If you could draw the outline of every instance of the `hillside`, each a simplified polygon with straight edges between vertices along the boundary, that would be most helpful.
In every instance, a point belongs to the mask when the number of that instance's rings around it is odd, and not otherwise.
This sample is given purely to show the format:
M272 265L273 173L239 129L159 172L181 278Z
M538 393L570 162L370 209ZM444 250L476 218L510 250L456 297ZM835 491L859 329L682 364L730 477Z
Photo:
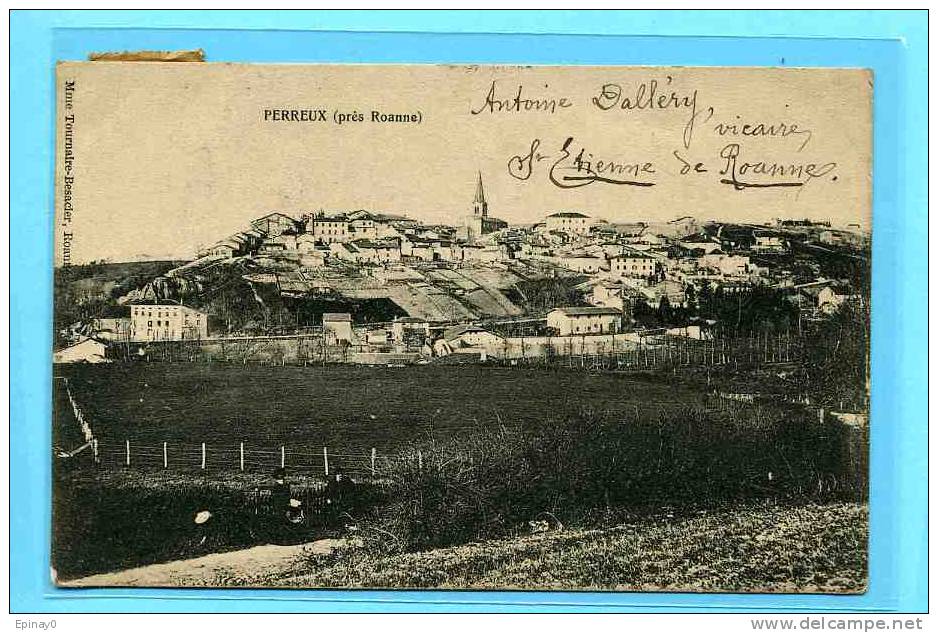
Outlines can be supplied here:
M54 317L55 331L58 335L62 329L75 322L102 316L111 316L119 298L149 283L182 263L177 261L140 261L115 263L95 263L56 268L54 272Z
M202 586L458 588L588 589L629 591L808 592L859 593L865 591L867 572L867 506L854 504L834 504L790 508L766 507L717 512L688 518L654 517L606 529L565 530L415 553L377 556L328 540L297 546L266 546L83 578L70 582L68 586Z
M62 320L60 328L75 321L109 314L118 306L142 303L181 303L209 313L212 332L267 332L277 328L289 329L317 324L323 312L350 312L356 322L382 322L406 315L437 321L515 317L527 312L522 289L533 280L545 279L546 270L518 263L511 267L486 265L440 266L429 263L381 267L357 266L335 260L315 269L304 268L292 259L249 255L231 258L207 256L187 263L171 262L108 265L102 270L76 266L60 273L63 277L56 295ZM552 282L563 285L563 277Z

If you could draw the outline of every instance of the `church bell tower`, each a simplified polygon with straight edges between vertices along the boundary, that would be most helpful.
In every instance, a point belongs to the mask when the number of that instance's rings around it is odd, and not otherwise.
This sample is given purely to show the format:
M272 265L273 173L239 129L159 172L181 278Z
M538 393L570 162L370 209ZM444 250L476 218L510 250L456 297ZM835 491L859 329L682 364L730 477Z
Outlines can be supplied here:
M487 203L485 198L481 174L479 171L475 195L473 202L473 216L484 218L488 215Z

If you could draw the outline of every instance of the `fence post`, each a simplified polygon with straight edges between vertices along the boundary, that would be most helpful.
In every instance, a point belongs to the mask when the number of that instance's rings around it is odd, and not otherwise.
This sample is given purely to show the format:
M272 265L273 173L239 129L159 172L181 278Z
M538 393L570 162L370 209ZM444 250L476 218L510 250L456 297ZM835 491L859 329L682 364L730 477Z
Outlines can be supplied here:
M371 450L371 473L373 477L376 473L376 449L373 447Z
M244 443L240 441L240 447L239 464L240 470L243 471L244 469Z
M328 452L327 447L323 446L324 469L325 475L327 476L329 475L329 471Z
M203 441L201 444L201 469L204 470L206 466L206 445Z
M418 449L417 453L418 459L418 471L422 473L423 466L423 462L422 451Z
M125 440L125 447L126 457L125 462L128 467L130 466L131 462L130 442L129 440Z
M825 416L825 412L823 407L820 407L818 413L819 417L819 421L820 423L824 423Z
M98 439L93 437L92 442L92 446L94 463L97 464L99 463Z
M163 466L165 470L168 466L168 456L167 443L165 440L163 443Z
M285 448L282 444L281 449L281 455L280 466L281 468L285 468Z

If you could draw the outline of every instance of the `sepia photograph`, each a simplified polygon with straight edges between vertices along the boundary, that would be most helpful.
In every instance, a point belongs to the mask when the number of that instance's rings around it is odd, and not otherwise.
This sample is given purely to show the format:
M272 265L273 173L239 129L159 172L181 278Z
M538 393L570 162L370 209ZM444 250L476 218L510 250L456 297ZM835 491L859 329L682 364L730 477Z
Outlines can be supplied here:
M58 587L198 587L863 594L868 584L873 73L860 68L276 64L213 63L190 51L59 63L56 70L51 574Z

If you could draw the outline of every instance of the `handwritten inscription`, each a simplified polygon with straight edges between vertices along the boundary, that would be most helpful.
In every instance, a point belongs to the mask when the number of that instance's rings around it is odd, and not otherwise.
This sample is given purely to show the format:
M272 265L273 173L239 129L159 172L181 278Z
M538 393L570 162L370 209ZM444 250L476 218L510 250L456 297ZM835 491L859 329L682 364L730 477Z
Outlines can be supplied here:
M729 123L725 122L717 123L713 129L716 134L722 137L764 137L785 138L793 135L801 138L803 142L798 146L797 151L802 151L812 138L812 131L808 129L803 129L796 123L783 121L774 123L757 122L757 123L741 121L741 116L737 115L735 122Z
M513 156L508 160L508 170L510 175L519 180L528 180L534 171L535 165L547 160L550 164L547 174L551 183L560 188L577 188L596 183L641 187L652 187L655 183L648 179L656 173L656 169L652 161L598 158L584 146L576 143L574 137L567 137L554 154L540 152L541 143L540 139L534 139L526 153Z
M733 190L791 188L800 190L818 179L837 183L837 161L828 159L818 160L790 159L802 154L814 137L814 131L785 112L777 121L749 120L741 113L718 117L714 107L705 104L698 88L677 85L672 75L626 85L612 81L601 83L595 93L582 102L589 108L638 116L642 113L681 112L681 142L678 148L665 148L666 161L658 165L653 157L628 156L631 148L625 147L614 156L601 155L589 149L584 141L567 134L548 144L536 137L522 152L509 157L506 168L512 178L522 181L531 179L540 164L548 181L558 188L573 189L595 184L647 188L657 185L661 174L712 180ZM579 104L573 97L557 93L532 92L522 84L505 91L493 80L480 100L469 112L474 116L485 115L537 113L555 114ZM692 147L695 136L701 134L726 141L715 155L711 149L706 156ZM758 143L749 148L743 144Z
M608 83L602 86L598 95L592 98L593 105L604 111L615 109L624 111L645 110L680 110L690 112L682 131L684 148L690 148L696 122L700 119L706 123L714 114L713 108L709 107L702 110L697 107L698 91L681 92L666 88L662 90L657 79L637 84L633 92L626 93L620 84ZM670 86L674 79L668 75L665 79L665 86Z
M531 96L525 93L525 87L519 84L516 91L510 96L503 96L498 90L497 81L493 80L481 104L476 108L470 110L471 114L478 115L485 112L492 113L510 113L543 112L552 114L560 110L572 107L573 103L566 96L553 96L549 95ZM544 85L544 89L549 89L549 85Z
M576 142L574 137L567 137L555 152L542 150L542 140L534 138L525 152L510 156L507 165L509 175L517 180L528 181L541 163L548 165L546 173L550 183L559 188L571 189L597 183L638 187L653 187L656 183L655 176L660 172L654 161L643 159L637 160L597 157L583 145ZM765 160L741 160L741 147L737 142L724 145L719 154L719 183L732 186L737 191L753 188L803 187L815 179L830 176L831 181L836 181L837 162L781 162ZM671 154L674 160L665 171L678 176L701 176L710 172L704 161L690 159L675 149Z
M737 190L751 188L800 187L805 185L813 179L823 177L831 173L837 166L837 162L828 162L823 164L809 163L782 163L760 160L750 162L739 160L741 149L739 144L733 143L725 146L721 151L720 156L725 162L719 174L727 176L720 180L721 184L731 185ZM769 177L758 181L746 181L741 178L746 176ZM836 174L831 178L836 181Z

